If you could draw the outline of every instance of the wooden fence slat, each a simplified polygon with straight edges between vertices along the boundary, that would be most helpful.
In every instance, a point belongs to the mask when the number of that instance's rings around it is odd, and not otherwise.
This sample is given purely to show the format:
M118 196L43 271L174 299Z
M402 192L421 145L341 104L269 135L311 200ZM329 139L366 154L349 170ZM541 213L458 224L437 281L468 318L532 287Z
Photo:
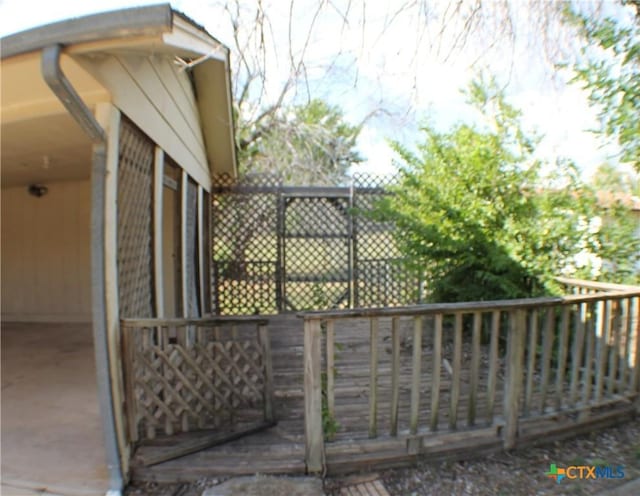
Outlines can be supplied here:
M379 323L378 318L375 317L370 319L370 362L369 367L370 371L369 384L369 438L377 438L377 393L378 371L378 345Z
M571 310L571 306L567 306L562 307L562 312L560 336L558 347L558 367L556 371L555 407L559 411L562 407L562 401L564 397L565 367L566 368L569 334L569 325Z
M630 390L630 394L636 392L640 393L640 298L633 298L634 304L634 311L632 311L631 325L632 327L634 339L635 349L632 365L635 371L632 378Z
M593 378L594 360L595 323L594 318L594 305L590 304L586 310L587 314L586 328L586 346L584 370L582 385L582 402L583 406L588 405L591 401L593 386L592 382ZM580 420L583 420L587 418L589 414L589 409L584 409L581 414Z
M274 389L272 357L270 339L267 326L263 325L258 325L258 337L262 350L262 356L264 368L264 377L265 379L263 395L264 409L264 420L267 422L272 422L275 420L275 416L273 406Z
M401 344L400 339L400 324L399 317L393 317L391 330L392 336L392 354L391 385L392 391L390 419L390 436L397 436L398 428L399 389L400 359L400 348Z
M487 419L491 422L493 422L495 399L498 362L498 349L499 339L500 317L501 313L498 309L492 312L491 321L490 349L489 356L489 367L487 389Z
M523 310L517 310L509 313L509 319L507 349L507 355L506 388L504 404L504 409L505 427L503 431L503 441L505 449L511 449L515 448L518 431L519 402L523 375L523 363L524 347L526 331L526 312Z
M440 404L440 381L442 354L442 338L443 316L442 314L436 314L435 318L433 348L433 369L431 391L431 412L430 427L431 431L436 431L438 427L438 420Z
M477 403L477 399L479 376L480 356L481 352L480 347L481 330L482 322L482 314L479 312L474 312L473 317L472 344L470 371L470 385L468 413L468 425L472 427L475 423Z
M129 433L129 438L131 442L138 442L138 424L137 401L135 401L135 369L134 371L135 362L134 358L135 354L134 345L135 347L135 337L133 333L133 329L126 327L122 327L122 334L123 355L124 364L125 398L127 409L127 417Z
M321 350L321 341L322 335L320 319L305 320L304 329L304 380L305 414L305 460L308 472L322 472L324 463L324 442L322 416Z
M598 311L596 329L597 343L596 357L597 363L597 367L595 391L595 399L596 403L602 402L606 369L606 362L608 354L608 343L610 332L610 321L609 317L610 309L610 301L601 301L597 303Z
M452 379L450 403L449 416L449 429L456 429L457 425L457 419L460 394L461 363L462 353L462 313L456 313L454 317L454 345L452 371Z
M580 372L582 367L584 342L585 338L585 327L587 316L587 306L585 302L578 306L575 318L575 326L573 346L571 361L571 373L570 384L569 405L574 408L578 395L578 386L580 382Z
M554 339L555 323L555 308L548 308L546 311L544 326L543 339L542 345L543 349L542 360L541 383L540 408L540 413L545 413L548 391L550 380L550 373L552 349Z
M418 429L420 393L421 365L422 343L422 335L423 321L422 317L414 317L413 346L412 373L411 395L410 416L410 430L411 434L416 434Z
M536 362L538 335L538 314L536 310L532 310L530 315L529 330L529 340L527 354L527 361L526 384L525 394L524 415L527 416L530 414L533 392L534 378Z
M330 418L335 418L335 323L333 319L326 320L326 366L327 370L326 375L327 379L326 392L327 407Z
M611 338L609 342L610 347L609 351L608 370L606 386L606 391L609 396L615 394L616 390L615 386L618 363L618 357L620 341L620 327L621 319L619 301L612 301L611 316L610 314L611 324Z
M623 309L623 315L621 328L622 330L622 350L620 364L620 374L619 378L620 384L620 392L623 393L627 391L627 383L630 382L629 377L630 343L632 334L631 303L631 299L626 299L621 302Z

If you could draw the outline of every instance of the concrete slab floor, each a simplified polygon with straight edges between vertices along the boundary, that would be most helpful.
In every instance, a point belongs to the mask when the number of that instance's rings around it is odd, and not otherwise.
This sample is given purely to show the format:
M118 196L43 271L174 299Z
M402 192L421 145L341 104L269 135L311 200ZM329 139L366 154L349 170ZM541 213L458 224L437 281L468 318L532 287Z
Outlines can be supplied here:
M31 494L23 491L36 490L35 494L50 494L67 496L105 494L108 482L96 388L96 379L91 329L89 325L73 324L50 324L2 323L1 336L1 351L2 393L1 413L2 495Z

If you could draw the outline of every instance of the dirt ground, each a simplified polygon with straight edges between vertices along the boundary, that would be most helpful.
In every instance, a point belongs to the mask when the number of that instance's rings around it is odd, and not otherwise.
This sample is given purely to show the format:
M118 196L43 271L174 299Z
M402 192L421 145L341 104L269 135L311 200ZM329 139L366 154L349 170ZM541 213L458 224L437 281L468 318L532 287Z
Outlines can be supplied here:
M610 490L633 479L640 478L640 418L613 428L572 439L543 446L521 450L511 453L500 453L476 460L462 462L420 463L408 468L379 471L378 475L392 496L490 496L593 495ZM559 467L593 465L623 467L624 479L571 480L565 479L558 483L545 475L554 463ZM147 484L132 485L125 491L125 496L201 496L205 489L220 484L222 479L200 481L190 484L173 484L169 485ZM324 482L325 493L329 496L338 496L344 479L327 477Z

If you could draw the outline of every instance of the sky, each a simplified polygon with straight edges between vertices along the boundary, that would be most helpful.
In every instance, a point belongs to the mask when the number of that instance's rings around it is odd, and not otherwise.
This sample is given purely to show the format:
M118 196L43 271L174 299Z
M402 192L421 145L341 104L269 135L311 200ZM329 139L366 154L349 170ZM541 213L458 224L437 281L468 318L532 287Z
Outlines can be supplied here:
M306 77L300 91L291 95L292 101L302 101L310 96L323 98L343 109L348 120L356 124L373 113L364 126L358 144L361 154L369 159L358 167L363 172L392 173L394 156L386 141L394 140L410 146L419 139L418 128L423 121L444 130L457 122L473 118L460 91L479 70L489 69L505 87L509 101L521 110L524 127L544 135L538 154L552 161L560 155L573 159L586 178L613 153L613 147L605 147L589 130L597 127L596 111L587 105L586 95L576 85L566 85L570 74L555 71L545 58L544 47L531 43L530 31L536 27L525 11L516 10L510 17L519 36L512 45L502 44L487 49L482 43L469 43L459 50L450 50L458 41L459 27L446 9L447 1L431 2L437 6L431 11L408 10L398 13L398 2L379 0L368 2L337 0L325 3L315 18L317 0L296 0L291 11L289 2L263 0L270 13L266 51L268 75L264 89L266 101L276 98L291 71L291 60L305 50ZM157 2L121 0L47 0L0 0L0 36L75 16ZM231 26L219 0L175 0L171 5L205 27L214 36L230 47L233 43ZM243 13L241 31L246 33L253 28L254 2Z

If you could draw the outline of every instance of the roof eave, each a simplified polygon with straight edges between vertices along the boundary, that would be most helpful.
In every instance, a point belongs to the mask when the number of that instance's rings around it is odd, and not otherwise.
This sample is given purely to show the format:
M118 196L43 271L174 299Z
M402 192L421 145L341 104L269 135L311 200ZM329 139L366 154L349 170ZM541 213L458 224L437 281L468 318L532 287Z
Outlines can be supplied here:
M173 12L169 4L159 4L96 14L62 21L21 32L0 39L1 49L1 55L3 59L38 50L53 44L70 45L114 38L123 38L158 35L172 31L173 25Z

